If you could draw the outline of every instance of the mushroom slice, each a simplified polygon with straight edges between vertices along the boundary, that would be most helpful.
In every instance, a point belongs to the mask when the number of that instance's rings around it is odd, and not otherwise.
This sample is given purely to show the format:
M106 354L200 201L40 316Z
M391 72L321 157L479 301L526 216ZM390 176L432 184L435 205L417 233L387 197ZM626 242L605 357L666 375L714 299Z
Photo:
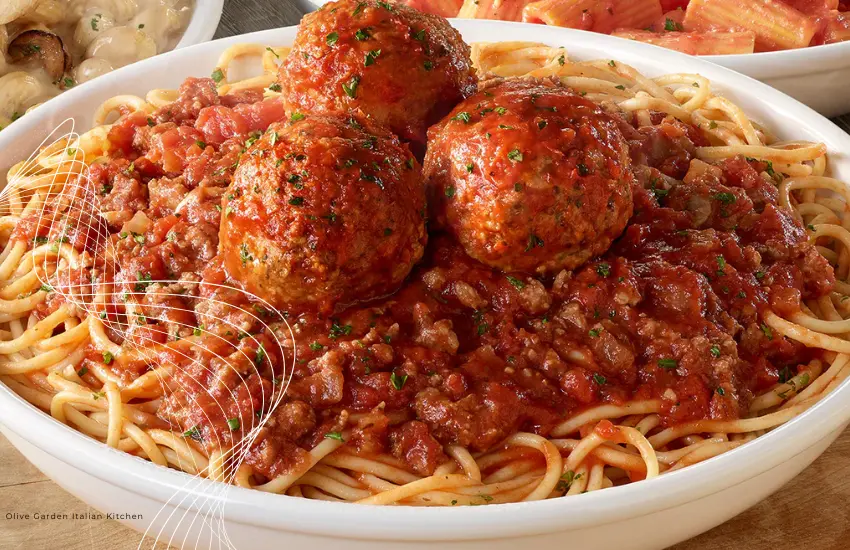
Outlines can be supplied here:
M17 36L10 44L8 50L9 60L13 63L23 63L35 61L39 62L53 81L60 80L70 65L70 58L65 50L61 39L56 35L45 31L33 29L24 32Z

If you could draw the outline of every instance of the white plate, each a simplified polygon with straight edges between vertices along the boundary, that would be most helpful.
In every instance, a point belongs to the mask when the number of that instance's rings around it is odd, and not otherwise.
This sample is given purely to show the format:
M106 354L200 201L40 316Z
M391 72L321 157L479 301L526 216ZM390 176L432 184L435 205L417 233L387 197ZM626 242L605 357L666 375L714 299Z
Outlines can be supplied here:
M833 117L850 112L850 41L834 44L791 50L750 54L706 56L709 60L762 81L790 95L826 116ZM295 0L302 9L311 11L333 0Z
M252 550L291 548L389 550L438 548L445 550L483 548L494 550L527 547L592 549L626 548L634 550L663 548L700 533L736 515L778 489L820 455L850 420L850 384L846 383L807 412L751 443L702 463L646 481L577 496L527 503L455 508L372 507L298 499L198 480L109 448L53 420L0 384L0 421L7 436L42 471L73 494L103 512L136 513L143 517L123 521L138 530L158 533L178 547L190 532L186 548L219 548L224 528L234 548ZM467 41L539 41L566 48L575 59L612 58L631 65L650 76L676 72L700 73L711 80L715 88L781 137L822 141L831 153L831 175L850 182L850 136L808 107L759 82L703 60L642 44L582 31L490 21L454 21ZM0 174L29 154L60 121L73 116L79 129L88 128L97 105L114 94L143 94L151 88L177 87L186 76L207 76L223 49L236 43L289 44L296 33L294 26L206 43L153 58L105 76L58 97L0 134ZM213 516L205 522L183 512L192 502Z

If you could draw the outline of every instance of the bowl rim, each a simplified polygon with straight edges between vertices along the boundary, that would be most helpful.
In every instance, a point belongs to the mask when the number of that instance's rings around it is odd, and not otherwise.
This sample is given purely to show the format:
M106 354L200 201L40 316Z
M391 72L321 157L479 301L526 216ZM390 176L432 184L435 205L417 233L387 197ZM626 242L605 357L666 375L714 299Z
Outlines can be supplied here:
M173 498L199 498L195 506L223 506L218 513L226 520L261 528L343 539L414 541L480 540L541 534L607 524L664 510L711 495L756 476L804 451L850 420L850 379L795 419L741 447L701 463L650 480L568 498L490 506L451 508L384 507L376 514L373 507L314 501L219 484L161 467L106 446L51 418L0 383L0 421L10 430L49 455L108 484L153 500L185 508ZM453 20L462 33L485 34L502 40L519 39L526 34L541 42L579 45L605 53L601 57L648 59L656 66L683 66L745 96L758 99L758 104L829 144L831 151L850 151L850 136L813 110L766 85L705 60L650 45L584 31L509 22L478 20ZM121 91L122 78L135 72L143 74L191 59L197 51L208 55L232 44L248 42L279 43L292 40L297 27L288 27L228 38L161 55L111 73L91 82L86 90L73 89L46 104L0 134L0 166L8 144L38 131L43 123L72 107L86 95ZM840 165L850 174L850 158L838 156Z
M175 50L209 41L212 39L217 29L223 13L224 0L194 0L194 4L193 11L188 24L183 34L174 49Z

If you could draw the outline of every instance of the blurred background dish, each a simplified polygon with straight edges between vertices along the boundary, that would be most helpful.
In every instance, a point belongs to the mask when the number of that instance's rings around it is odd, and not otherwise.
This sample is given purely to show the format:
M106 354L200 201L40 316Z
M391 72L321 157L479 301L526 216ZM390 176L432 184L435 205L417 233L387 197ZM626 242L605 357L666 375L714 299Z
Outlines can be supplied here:
M176 48L207 41L213 36L222 12L223 0L6 0L0 7L0 129L7 126L30 109L70 88L84 83L113 70Z
M850 3L840 0L631 0L401 0L417 9L449 17L519 21L587 30L644 42L694 55L709 56L710 60L762 81L788 94L827 116L835 116L850 112L850 94L845 93L850 77ZM301 7L312 10L329 0L295 0Z

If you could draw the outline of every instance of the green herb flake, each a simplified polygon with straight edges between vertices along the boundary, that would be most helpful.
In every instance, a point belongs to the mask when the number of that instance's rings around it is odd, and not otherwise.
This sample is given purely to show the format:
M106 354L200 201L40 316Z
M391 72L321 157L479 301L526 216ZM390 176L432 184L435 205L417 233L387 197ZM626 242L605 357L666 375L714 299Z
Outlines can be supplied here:
M216 70L211 73L211 77L215 83L219 83L223 81L224 79L224 75L223 71L219 68L216 69Z
M329 432L324 435L324 438L335 440L340 442L344 442L343 435L339 432Z
M670 358L665 358L657 360L657 365L663 369L668 370L675 369L679 366L677 360Z
M451 120L460 121L464 122L465 124L469 124L470 122L470 116L469 112L461 112L454 116Z
M227 425L230 430L231 431L235 431L239 430L241 424L239 418L235 417L227 420Z
M106 351L102 353L103 363L107 365L111 364L114 358L114 356L111 352L107 351Z
M594 381L599 385L605 385L607 381L606 377L597 373L594 373L593 376Z
M376 60L381 54L381 50L380 49L376 50L372 50L365 54L364 63L365 66L369 66L374 64Z
M360 82L360 78L358 75L354 75L348 83L344 83L341 85L344 92L347 96L353 99L357 97L357 90Z
M506 277L508 281L509 281L511 285L520 290L521 290L526 287L526 283L522 281L522 280L512 276L508 275Z
M339 38L339 36L337 32L331 32L333 33L329 33L326 37L326 43L330 46L332 46L336 44Z
M508 154L508 159L515 163L518 162L522 162L523 160L523 156L522 152L518 149L512 149Z
M390 375L390 380L393 386L397 390L401 390L405 385L407 381L409 376L405 374L406 375L399 376L394 372Z

